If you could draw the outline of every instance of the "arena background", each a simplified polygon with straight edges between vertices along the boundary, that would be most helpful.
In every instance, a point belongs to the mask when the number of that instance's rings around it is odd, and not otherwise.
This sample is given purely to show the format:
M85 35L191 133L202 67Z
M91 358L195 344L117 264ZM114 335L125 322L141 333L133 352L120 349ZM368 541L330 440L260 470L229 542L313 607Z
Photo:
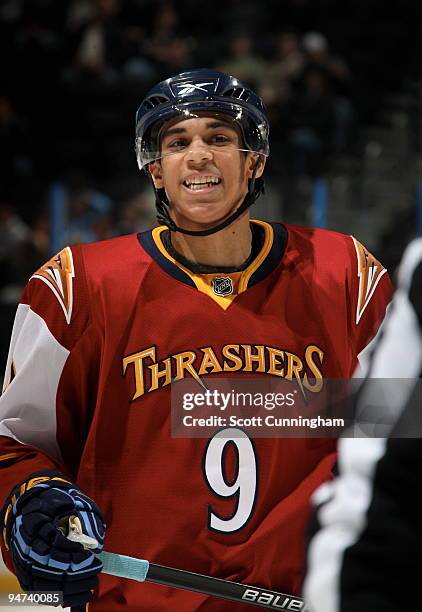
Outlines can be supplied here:
M0 365L3 372L14 313L22 288L34 270L65 244L94 241L155 226L153 201L147 180L137 169L133 149L135 111L144 94L154 82L193 67L211 67L232 73L255 87L266 102L272 125L266 194L255 207L252 214L265 219L326 227L354 235L379 257L393 275L406 240L422 232L422 55L421 51L422 25L418 3L407 0L391 3L367 0L265 0L216 0L211 5L194 1L120 0L2 0L0 7ZM16 590L14 580L4 569L0 571L0 590Z

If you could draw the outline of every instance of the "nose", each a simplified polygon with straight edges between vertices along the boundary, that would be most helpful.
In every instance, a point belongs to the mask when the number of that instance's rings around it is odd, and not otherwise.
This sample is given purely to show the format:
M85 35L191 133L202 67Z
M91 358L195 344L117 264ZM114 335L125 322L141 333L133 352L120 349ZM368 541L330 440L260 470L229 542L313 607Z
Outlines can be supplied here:
M211 149L202 139L197 139L199 140L192 141L189 148L187 152L187 159L188 163L197 164L202 164L212 159L213 153Z

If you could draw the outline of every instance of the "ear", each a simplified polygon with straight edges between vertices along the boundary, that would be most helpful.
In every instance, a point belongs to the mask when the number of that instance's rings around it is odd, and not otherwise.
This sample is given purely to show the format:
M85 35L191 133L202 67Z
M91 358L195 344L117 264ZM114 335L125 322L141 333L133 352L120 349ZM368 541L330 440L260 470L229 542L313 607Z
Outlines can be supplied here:
M256 165L259 164L256 171L255 178L258 178L262 176L265 166L267 158L265 156L256 154L251 154L248 160L247 168L248 178L252 178Z
M162 170L161 163L158 161L154 161L149 164L149 168L148 169L149 171L155 187L157 189L163 188L164 187L164 183L162 175Z

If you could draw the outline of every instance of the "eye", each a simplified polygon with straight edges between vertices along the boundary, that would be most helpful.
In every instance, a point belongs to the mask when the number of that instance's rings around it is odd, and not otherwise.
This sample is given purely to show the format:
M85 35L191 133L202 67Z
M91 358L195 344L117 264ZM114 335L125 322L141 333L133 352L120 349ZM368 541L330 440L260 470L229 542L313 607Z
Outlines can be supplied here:
M165 144L165 148L172 150L180 150L184 148L187 144L187 140L183 138L176 138L178 139L173 140L168 143Z
M223 134L217 134L213 136L212 136L210 140L211 143L219 145L223 145L231 143L232 141L229 137Z

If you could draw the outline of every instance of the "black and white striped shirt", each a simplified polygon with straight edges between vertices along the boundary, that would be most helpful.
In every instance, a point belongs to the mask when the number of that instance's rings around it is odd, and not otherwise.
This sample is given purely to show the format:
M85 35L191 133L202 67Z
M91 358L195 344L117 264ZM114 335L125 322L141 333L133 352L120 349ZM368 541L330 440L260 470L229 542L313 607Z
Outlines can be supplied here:
M387 392L382 396L387 409L396 413L396 422L388 437L343 437L339 443L338 476L333 482L323 485L314 495L315 512L308 552L308 569L304 586L304 596L312 612L392 612L417 610L422 607L419 583L421 570L422 530L420 495L422 488L422 431L409 430L409 422L420 424L422 420L422 395L416 383L422 372L422 237L411 242L404 254L398 273L398 284L392 304L381 328L365 368L365 379L357 395L357 409L365 409L369 402L372 379L379 378Z

